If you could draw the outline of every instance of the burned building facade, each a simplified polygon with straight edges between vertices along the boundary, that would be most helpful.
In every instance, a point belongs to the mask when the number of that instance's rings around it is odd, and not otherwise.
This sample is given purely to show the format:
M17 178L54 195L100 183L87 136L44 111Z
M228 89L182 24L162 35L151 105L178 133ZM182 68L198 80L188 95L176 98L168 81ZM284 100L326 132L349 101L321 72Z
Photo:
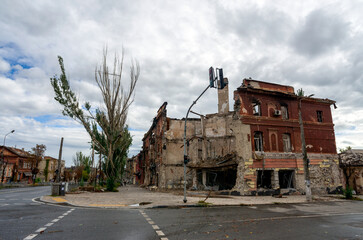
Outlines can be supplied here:
M218 90L218 113L205 115L187 121L187 137L188 143L187 150L190 161L187 165L187 186L191 189L210 189L218 191L231 192L243 195L266 194L278 191L296 191L304 193L305 189L299 118L299 102L301 102L301 110L308 156L310 163L310 175L313 193L324 193L328 190L341 186L339 171L339 165L335 142L334 128L331 112L331 105L335 104L333 100L298 96L294 92L293 87L264 82L250 79L244 79L241 86L234 91L234 110L229 112L228 93L228 86ZM184 119L174 119L167 117L166 102L159 109L151 127L144 137L142 154L143 158L144 184L156 186L162 188L181 188L184 182L183 173L183 149Z

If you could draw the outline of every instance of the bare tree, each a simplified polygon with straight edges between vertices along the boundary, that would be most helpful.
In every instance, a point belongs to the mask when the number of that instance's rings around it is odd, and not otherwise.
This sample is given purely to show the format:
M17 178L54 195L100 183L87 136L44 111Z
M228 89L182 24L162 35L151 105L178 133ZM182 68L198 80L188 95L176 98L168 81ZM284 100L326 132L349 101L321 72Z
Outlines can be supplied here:
M83 125L90 136L94 144L97 151L105 156L106 165L117 170L118 164L115 164L115 152L121 149L127 152L129 146L128 141L123 140L129 137L126 124L127 115L129 108L133 101L135 88L140 74L140 68L138 62L132 61L130 72L130 80L126 89L122 83L122 73L124 61L124 54L122 53L121 59L115 54L113 66L113 70L109 70L107 63L107 49L104 51L102 64L96 68L95 75L95 80L101 92L103 100L103 106L93 109L88 101L84 104L85 112L81 107L78 99L75 94L71 89L65 73L63 60L60 56L58 57L61 70L61 74L59 78L55 77L51 78L51 83L55 92L55 100L59 102L64 107L63 114L74 119ZM106 176L114 182L119 171L107 171Z

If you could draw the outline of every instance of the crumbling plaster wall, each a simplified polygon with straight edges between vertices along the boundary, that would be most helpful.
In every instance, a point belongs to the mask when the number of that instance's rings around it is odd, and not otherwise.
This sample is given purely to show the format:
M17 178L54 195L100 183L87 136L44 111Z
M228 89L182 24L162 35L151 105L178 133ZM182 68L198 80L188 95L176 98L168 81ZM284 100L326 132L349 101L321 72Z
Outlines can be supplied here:
M162 156L163 161L160 167L159 172L159 187L164 188L179 188L183 187L184 175L183 158L184 152L183 143L184 131L184 127L185 121L182 119L169 119L169 129L165 133L163 143L163 152ZM189 119L187 122L187 130L186 135L188 140L194 136L201 136L201 124L199 119ZM188 152L193 156L197 155L197 147L191 144ZM191 176L191 172L189 168L188 170L187 179L189 179L188 183L192 183Z
M252 157L250 134L250 126L242 123L242 122L234 112L231 112L226 114L215 114L207 115L204 123L206 142L203 150L205 158L212 157L217 155L222 156L231 153L236 153L236 162L238 163L237 170L237 175L235 187L232 190L243 192L246 188L245 174L251 174L250 169L246 166L245 161L253 158ZM213 152L207 150L213 148Z
M323 194L327 193L327 188L332 189L342 186L340 170L339 169L339 164L338 155L334 154L309 154L308 156L310 160L310 176L312 192L314 194Z

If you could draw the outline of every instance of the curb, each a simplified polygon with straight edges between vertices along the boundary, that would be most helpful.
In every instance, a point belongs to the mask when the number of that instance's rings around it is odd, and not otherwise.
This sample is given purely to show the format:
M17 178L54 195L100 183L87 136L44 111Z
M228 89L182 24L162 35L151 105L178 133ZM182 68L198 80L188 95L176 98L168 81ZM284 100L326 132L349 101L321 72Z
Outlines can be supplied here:
M270 205L274 206L277 205L281 205L304 204L315 204L323 201L318 199L311 202L279 202L269 203L255 204L251 203L247 204L242 203L236 204L231 204L225 205L227 204L218 205L210 204L212 205L205 206L197 204L175 205L159 205L147 207L143 207L141 208L139 207L144 205L135 206L131 206L136 204L132 204L122 207L116 207L94 206L83 206L72 204L68 202L53 202L45 200L44 199L42 195L42 197L33 199L36 201L52 205L64 206L84 208L99 209L170 209L193 208L204 208L227 207L245 207L262 205L263 206ZM344 201L344 199L334 199L337 201Z

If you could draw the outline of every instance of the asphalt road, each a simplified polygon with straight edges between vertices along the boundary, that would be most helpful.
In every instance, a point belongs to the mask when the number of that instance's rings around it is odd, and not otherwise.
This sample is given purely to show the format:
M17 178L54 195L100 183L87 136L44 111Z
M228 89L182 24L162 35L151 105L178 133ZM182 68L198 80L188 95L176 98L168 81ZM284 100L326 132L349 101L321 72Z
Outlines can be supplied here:
M346 202L331 202L307 204L222 207L200 208L127 210L123 209L105 209L83 208L42 204L32 201L33 198L51 193L49 187L28 188L0 190L0 239L144 239L148 240L159 239L277 239L363 239L363 202L356 201Z

